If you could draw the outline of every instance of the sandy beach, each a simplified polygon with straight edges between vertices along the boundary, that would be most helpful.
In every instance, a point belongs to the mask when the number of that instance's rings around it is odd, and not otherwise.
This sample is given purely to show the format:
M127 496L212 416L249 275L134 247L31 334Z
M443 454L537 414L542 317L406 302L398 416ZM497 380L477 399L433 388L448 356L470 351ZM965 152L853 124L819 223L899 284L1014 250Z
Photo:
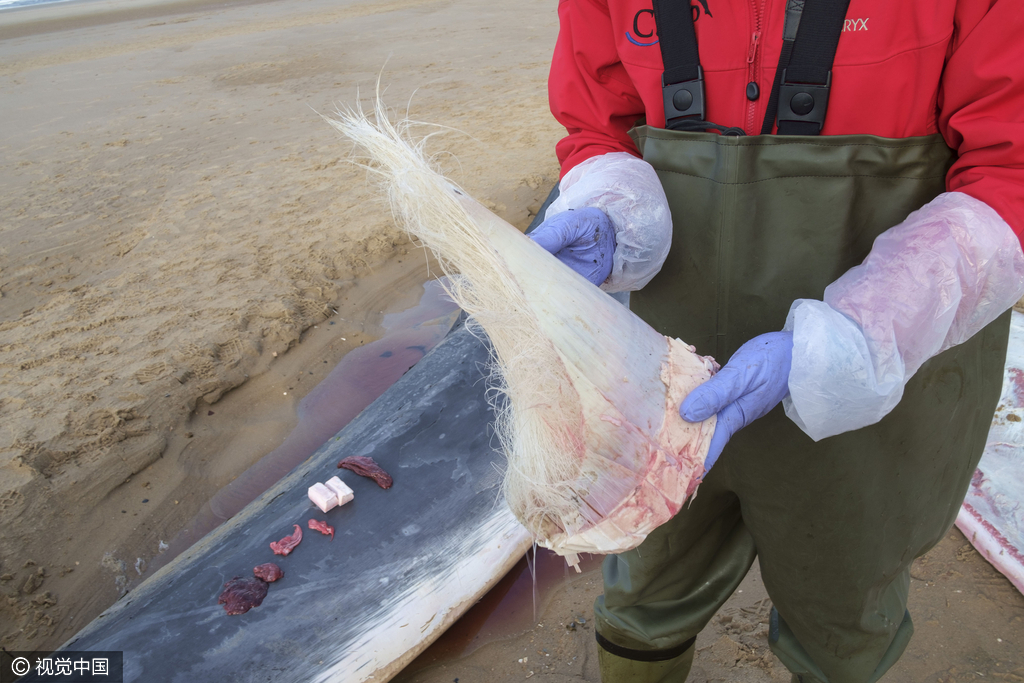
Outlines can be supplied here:
M351 149L321 117L373 93L379 76L387 103L403 116L447 127L431 144L442 170L501 217L525 229L558 177L553 144L565 133L548 112L545 81L558 26L554 2L489 3L482 0L267 0L263 2L81 0L0 13L0 373L0 645L11 651L56 648L164 562L176 539L223 488L280 445L297 424L297 405L348 353L385 335L385 316L416 306L434 269L420 248L401 235L364 171L350 163ZM910 651L891 680L935 682L982 680L1024 681L1024 599L954 532L919 564L910 609L923 615ZM555 580L538 605L538 616L429 651L399 681L597 680L590 605L600 586L599 572ZM699 643L697 681L785 681L787 675L766 649L767 597L755 573ZM353 407L384 387L355 388ZM556 656L560 667L531 666Z
M296 422L296 403L350 350L381 336L383 314L416 305L428 276L426 256L399 234L364 172L347 162L352 150L319 116L373 91L380 73L389 103L414 118L454 128L435 142L446 172L508 220L524 228L558 176L552 149L560 130L547 112L544 84L556 18L539 2L530 10L416 0L400 2L287 2L254 4L85 2L0 13L0 100L6 119L0 135L0 226L0 413L5 428L0 432L0 588L10 597L0 605L0 644L12 649L56 646L143 578L147 565L218 490L279 444Z

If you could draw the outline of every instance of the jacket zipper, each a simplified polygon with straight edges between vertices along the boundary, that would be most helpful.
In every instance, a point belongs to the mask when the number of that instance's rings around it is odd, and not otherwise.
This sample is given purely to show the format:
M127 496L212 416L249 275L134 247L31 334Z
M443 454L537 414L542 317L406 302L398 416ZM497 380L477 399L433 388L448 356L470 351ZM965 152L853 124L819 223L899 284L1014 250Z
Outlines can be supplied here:
M760 55L758 49L762 34L762 25L765 6L767 0L752 0L752 6L754 17L754 30L751 37L747 58L748 72L747 83L754 82L760 87L758 76L760 72ZM748 135L755 135L760 133L760 127L756 123L757 106L761 98L753 101L748 101L745 129Z

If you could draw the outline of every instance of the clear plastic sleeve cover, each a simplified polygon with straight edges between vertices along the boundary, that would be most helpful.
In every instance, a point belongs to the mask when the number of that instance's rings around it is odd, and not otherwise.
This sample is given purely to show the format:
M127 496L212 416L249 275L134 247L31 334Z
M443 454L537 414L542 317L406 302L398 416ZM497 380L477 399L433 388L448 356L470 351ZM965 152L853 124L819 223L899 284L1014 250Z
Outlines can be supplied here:
M927 359L970 338L1024 296L1024 258L1019 240L1002 218L985 203L961 192L944 193L877 238L866 261L846 272L825 290L824 301L800 299L792 304L784 329L794 332L793 364L789 380L790 394L784 401L786 414L806 433L816 440L873 424L890 412L901 399L905 384Z
M609 216L615 230L616 246L611 274L601 286L604 291L615 292L638 290L647 284L661 268L671 246L672 220L665 193L654 169L646 162L626 152L614 152L585 160L570 170L560 181L559 196L548 208L545 219L568 210L589 207L599 208Z

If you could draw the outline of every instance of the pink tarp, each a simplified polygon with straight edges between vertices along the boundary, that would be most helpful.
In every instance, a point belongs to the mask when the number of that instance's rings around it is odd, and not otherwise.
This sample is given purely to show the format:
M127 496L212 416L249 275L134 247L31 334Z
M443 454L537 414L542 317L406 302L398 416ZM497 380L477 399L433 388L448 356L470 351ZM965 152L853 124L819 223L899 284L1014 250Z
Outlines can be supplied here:
M1014 584L1024 594L1024 315L1015 311L1012 318L1002 394L993 419L986 448L955 524L980 553Z

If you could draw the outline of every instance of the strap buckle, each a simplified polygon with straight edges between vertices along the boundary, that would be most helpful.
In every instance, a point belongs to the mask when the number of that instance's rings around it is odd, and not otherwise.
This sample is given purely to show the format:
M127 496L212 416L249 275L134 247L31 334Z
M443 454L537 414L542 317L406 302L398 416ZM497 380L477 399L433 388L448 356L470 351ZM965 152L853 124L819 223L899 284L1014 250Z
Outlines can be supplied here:
M663 74L663 96L666 124L666 128L673 129L674 122L678 119L687 118L695 118L699 120L704 120L706 115L703 69L699 64L697 67L698 75L697 79L674 84L665 84Z
M831 69L828 73L826 85L788 83L786 70L783 70L778 101L778 121L781 126L782 121L817 123L818 133L822 129L826 115L832 76Z

